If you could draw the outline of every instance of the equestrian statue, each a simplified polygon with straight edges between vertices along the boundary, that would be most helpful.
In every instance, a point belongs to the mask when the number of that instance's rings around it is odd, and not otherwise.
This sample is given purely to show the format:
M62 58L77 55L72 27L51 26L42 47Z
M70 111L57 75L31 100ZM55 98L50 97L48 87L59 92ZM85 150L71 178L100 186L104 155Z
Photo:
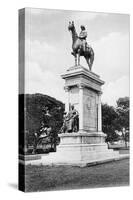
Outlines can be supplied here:
M76 66L80 65L80 56L84 56L84 58L85 58L90 70L91 71L94 59L94 52L91 46L86 42L87 34L85 27L86 26L81 25L81 31L79 35L78 37L78 35L75 28L73 20L72 22L69 22L68 30L71 31L72 35L72 50L73 50L71 54L75 57L75 64Z

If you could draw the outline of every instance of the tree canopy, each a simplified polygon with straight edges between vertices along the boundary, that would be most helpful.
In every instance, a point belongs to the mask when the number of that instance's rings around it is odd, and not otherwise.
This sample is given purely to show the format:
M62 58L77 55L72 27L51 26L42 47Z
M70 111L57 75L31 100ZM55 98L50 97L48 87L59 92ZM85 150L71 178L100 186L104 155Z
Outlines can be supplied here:
M118 140L119 136L116 132L115 129L116 131L116 120L118 116L114 107L112 106L107 105L109 104L102 104L102 129L105 134L107 134L106 142L107 140L107 142L111 141L110 142Z
M117 112L118 117L116 123L117 123L117 127L116 127L118 131L121 131L123 138L125 142L129 141L129 97L125 97L123 98L119 98L117 102L116 112Z
M32 145L34 140L34 133L39 131L41 124L41 123L43 120L43 109L44 107L48 107L49 110L52 117L50 121L48 122L50 123L49 126L51 126L51 123L54 129L54 132L57 136L57 133L61 127L63 122L64 103L63 105L63 103L59 101L54 98L50 97L50 96L37 93L38 94L23 94L19 95L19 116L20 120L19 127L19 135L20 141L23 141L24 136L25 138L25 142L24 140L25 145L27 143ZM23 125L24 123L25 127Z
M106 104L102 104L102 128L103 132L107 134L107 141L115 141L119 139L119 134L118 136L117 131L122 133L123 140L126 142L127 141L129 141L129 97L125 97L123 98L119 98L117 101L117 105L115 109L114 107Z

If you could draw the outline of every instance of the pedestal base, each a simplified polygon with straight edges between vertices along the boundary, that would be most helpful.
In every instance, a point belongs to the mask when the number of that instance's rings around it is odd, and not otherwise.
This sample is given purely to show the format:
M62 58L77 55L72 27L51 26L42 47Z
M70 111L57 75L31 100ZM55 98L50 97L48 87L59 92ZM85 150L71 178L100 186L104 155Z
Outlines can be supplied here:
M64 133L66 134L61 134L60 137L61 141L59 146L57 148L57 152L55 153L51 153L44 162L47 162L47 164L53 164L72 165L83 166L96 162L100 162L108 160L113 159L119 158L119 153L115 152L111 149L109 150L106 143L104 142L105 138L105 134L101 133ZM46 158L45 156L44 159Z

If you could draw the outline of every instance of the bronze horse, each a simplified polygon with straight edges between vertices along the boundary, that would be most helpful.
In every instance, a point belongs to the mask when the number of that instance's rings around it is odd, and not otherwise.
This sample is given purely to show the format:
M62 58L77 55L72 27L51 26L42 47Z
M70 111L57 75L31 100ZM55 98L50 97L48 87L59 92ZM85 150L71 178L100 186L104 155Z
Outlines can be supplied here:
M92 48L87 44L86 45L85 51L84 52L82 43L81 39L78 37L74 24L74 22L70 23L72 22L69 22L68 30L71 31L72 35L72 48L73 50L72 54L75 58L75 63L76 67L78 65L80 65L80 56L84 56L84 58L85 58L91 72L92 65L94 60L94 52Z

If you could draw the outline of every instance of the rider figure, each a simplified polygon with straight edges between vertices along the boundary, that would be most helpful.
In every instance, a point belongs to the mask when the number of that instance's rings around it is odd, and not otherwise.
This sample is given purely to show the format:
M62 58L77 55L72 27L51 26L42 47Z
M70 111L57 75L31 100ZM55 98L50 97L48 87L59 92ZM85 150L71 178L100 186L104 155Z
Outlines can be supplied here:
M79 38L82 42L83 46L83 50L85 53L86 47L86 43L87 33L85 29L85 26L81 25L81 31L79 35Z

